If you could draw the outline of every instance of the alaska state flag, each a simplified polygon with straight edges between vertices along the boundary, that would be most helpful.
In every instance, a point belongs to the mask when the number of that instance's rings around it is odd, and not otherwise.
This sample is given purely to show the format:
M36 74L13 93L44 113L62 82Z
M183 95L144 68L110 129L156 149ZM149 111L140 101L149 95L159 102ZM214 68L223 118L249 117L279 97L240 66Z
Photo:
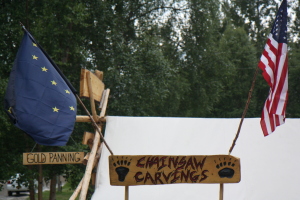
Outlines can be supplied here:
M19 49L10 75L5 97L4 107L6 112L13 121L14 125L25 132L39 144L50 146L65 146L74 128L76 117L76 98L69 86L57 70L50 59L39 46L29 32L25 30L22 42Z

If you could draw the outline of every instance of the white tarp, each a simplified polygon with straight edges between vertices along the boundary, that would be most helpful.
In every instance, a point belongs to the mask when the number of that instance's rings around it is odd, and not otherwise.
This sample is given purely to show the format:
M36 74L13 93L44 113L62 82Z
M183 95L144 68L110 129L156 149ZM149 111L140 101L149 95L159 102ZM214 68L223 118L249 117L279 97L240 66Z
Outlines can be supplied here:
M241 162L241 182L232 184L224 184L224 200L299 200L300 198L300 119L287 119L285 124L276 128L275 132L269 136L264 137L260 127L260 118L247 118L244 121L239 138L231 155L239 157ZM134 117L107 117L105 136L107 142L115 155L208 155L227 154L237 131L241 119L191 118ZM192 199L211 200L219 200L219 184L169 184L167 185L161 185L129 186L129 200L188 200ZM125 186L111 186L109 181L108 158L110 153L104 146L98 167L97 176L96 189L91 200L124 200Z

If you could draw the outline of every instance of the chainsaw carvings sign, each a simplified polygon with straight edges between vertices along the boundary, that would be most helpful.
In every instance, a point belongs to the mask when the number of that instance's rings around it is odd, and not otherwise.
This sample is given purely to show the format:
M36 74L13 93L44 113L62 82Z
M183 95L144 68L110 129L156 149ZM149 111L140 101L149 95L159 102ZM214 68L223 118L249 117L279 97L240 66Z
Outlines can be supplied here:
M152 185L163 184L186 183L236 183L240 181L240 159L230 155L214 155L200 156L196 155L192 156L151 155L138 155L138 156L122 155L114 156L109 156L109 163L110 181L111 185L119 185L123 186L136 185Z
M34 153L23 153L23 165L30 165L49 164L82 164L84 156L84 152L40 152L36 152Z

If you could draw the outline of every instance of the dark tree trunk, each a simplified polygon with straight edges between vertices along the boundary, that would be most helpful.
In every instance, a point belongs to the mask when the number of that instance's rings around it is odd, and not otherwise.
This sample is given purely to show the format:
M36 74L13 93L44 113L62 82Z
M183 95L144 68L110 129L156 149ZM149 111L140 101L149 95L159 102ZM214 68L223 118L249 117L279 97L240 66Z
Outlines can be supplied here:
M56 174L54 174L51 179L50 186L50 193L49 200L56 200Z

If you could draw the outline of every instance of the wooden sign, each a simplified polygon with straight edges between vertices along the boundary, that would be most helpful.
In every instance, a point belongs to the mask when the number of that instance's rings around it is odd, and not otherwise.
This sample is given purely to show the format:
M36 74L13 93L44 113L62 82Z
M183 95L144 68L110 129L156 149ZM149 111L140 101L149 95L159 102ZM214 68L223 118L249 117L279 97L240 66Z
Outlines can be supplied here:
M129 155L114 155L109 157L109 162L110 184L113 185L125 186L136 185L152 185L163 184L186 183L236 183L240 182L240 159L230 155L206 155L202 156L194 155L184 156L162 155L139 155L135 156Z
M100 73L100 71L96 70L96 75L91 72L90 71L85 69L81 69L80 86L80 97L85 97L89 98L90 97L88 85L88 81L92 82L91 83L92 87L93 98L99 103L102 97L102 94L104 90L105 86L104 84L97 75Z
M83 164L84 152L35 152L33 153L23 153L23 165L31 165L50 164Z

